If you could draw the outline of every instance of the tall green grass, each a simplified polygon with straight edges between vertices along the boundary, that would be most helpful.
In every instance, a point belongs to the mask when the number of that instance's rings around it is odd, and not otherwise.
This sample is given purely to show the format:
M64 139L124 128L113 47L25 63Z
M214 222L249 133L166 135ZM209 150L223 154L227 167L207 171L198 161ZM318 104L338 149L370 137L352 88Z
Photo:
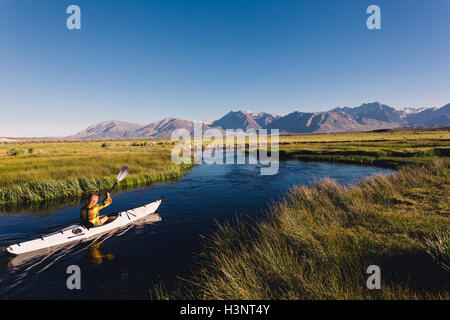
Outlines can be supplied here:
M172 144L163 140L158 142L150 141L134 141L106 142L87 141L83 142L61 142L11 143L0 144L0 153L4 151L3 155L0 155L0 204L27 204L44 200L64 199L76 197L90 191L100 191L109 189L114 182L117 174L123 165L128 165L131 169L130 175L119 184L120 188L176 179L181 177L191 167L187 165L176 165L172 163L170 153ZM22 153L11 156L7 152L12 146L17 150L33 148L33 152Z
M378 132L375 140L367 140L371 133L359 134L355 134L356 136L360 135L361 140L357 141L348 134L346 135L347 141L338 140L338 136L333 137L337 140L325 141L321 141L316 136L314 140L309 141L305 141L299 136L296 141L292 136L288 141L281 142L280 149L280 158L288 159L293 158L305 161L326 161L367 165L371 165L394 168L403 165L423 165L431 163L434 159L438 158L449 159L450 155L450 146L449 148L450 134L447 130L439 133L439 135L430 137L428 131L423 129L420 134L414 134L415 130L408 130L412 134L407 138L398 139L402 136L385 133L384 137ZM405 130L400 130L404 135L407 131ZM326 135L321 135L322 139L326 139Z
M70 178L62 180L38 180L27 183L18 184L5 188L0 188L0 203L13 203L22 202L26 203L54 199L71 198L76 197L89 192L95 191L95 192L107 190L115 183L116 177L103 177L97 178L93 177L91 178ZM120 182L119 188L142 185L148 183L179 179L184 174L182 169L177 171L163 172L158 174L130 177Z
M324 179L311 186L299 186L291 190L282 201L274 204L267 217L258 223L247 223L239 220L219 226L218 231L207 241L205 249L187 280L178 280L173 287L162 284L155 287L153 297L164 299L171 298L190 299L450 299L448 278L449 274L440 261L450 259L448 248L441 244L433 235L448 232L450 223L449 176L448 166L440 161L424 167L404 167L396 174L372 176L353 186L345 187L332 180ZM381 267L382 283L381 290L369 290L366 286L366 268L371 265L377 265Z

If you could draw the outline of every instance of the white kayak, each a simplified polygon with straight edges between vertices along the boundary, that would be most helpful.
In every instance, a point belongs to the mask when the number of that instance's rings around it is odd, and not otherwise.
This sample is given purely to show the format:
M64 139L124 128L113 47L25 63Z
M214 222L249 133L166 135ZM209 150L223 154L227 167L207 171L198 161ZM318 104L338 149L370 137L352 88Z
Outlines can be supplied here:
M118 213L108 215L109 219L105 224L97 227L88 227L81 224L76 224L50 234L42 236L39 238L11 245L5 249L12 254L17 255L30 252L78 241L99 235L125 226L131 224L137 220L155 213L163 200L162 196L160 199L141 207L131 209ZM155 214L155 222L161 220L160 216Z

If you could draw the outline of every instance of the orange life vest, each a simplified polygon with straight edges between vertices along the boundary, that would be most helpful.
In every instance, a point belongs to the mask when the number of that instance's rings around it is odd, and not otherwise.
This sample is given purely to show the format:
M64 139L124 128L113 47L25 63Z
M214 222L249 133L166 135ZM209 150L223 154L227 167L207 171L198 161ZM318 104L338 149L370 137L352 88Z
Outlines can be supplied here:
M99 217L99 211L112 203L112 199L110 197L106 199L102 202L103 203L92 205L94 204L90 203L82 207L80 211L80 217L82 221L91 223L93 226L97 226L101 225L101 223Z

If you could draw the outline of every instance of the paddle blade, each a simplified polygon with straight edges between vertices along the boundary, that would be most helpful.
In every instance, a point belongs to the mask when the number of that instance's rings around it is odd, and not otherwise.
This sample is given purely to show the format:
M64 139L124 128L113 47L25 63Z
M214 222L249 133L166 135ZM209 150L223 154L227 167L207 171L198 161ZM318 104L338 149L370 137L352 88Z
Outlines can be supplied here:
M117 182L120 182L121 181L129 174L130 170L128 166L124 166L119 173L117 177Z

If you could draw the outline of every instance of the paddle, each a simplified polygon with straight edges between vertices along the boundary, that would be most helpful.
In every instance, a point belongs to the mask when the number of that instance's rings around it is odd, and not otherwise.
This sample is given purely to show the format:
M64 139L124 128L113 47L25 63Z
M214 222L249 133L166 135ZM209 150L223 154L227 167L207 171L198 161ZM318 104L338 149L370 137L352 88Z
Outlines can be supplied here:
M128 166L124 166L121 170L117 176L117 177L116 181L112 187L109 191L110 194L112 191L118 183L119 182L121 181L129 174L130 170Z

